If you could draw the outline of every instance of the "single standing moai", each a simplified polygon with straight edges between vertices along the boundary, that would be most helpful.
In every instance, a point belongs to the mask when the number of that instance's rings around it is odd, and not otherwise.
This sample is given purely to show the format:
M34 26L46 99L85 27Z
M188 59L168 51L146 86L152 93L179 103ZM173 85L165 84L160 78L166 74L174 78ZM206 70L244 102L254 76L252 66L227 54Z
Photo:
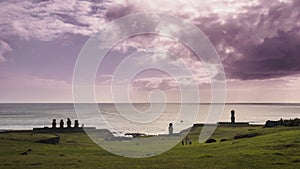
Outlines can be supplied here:
M74 125L75 128L79 128L79 124L78 120L75 120Z
M71 128L71 122L70 118L67 118L67 128Z
M62 118L60 121L60 128L64 128L64 122Z
M56 127L56 119L53 119L52 126L53 129L57 128Z
M173 133L173 124L171 123L169 123L169 128L168 126L169 134L170 135L174 134Z
M235 122L235 111L233 110L231 110L231 123L234 124Z

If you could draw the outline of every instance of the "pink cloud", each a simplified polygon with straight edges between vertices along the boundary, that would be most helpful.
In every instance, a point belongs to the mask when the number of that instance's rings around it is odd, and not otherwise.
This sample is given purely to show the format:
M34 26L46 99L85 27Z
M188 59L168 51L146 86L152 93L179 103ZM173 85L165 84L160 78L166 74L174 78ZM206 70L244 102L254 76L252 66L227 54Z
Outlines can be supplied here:
M1 40L0 41L0 63L6 61L7 60L5 56L5 54L12 51L12 49L9 44Z
M136 90L151 91L155 89L167 90L171 90L178 87L175 80L173 78L169 77L151 77L147 78L139 78L134 80L132 84L133 88Z
M17 37L28 40L32 38L40 40L49 41L54 39L63 37L67 34L78 34L88 36L98 31L105 21L104 17L106 5L110 2L95 2L95 3L88 1L42 1L38 2L34 1L19 1L15 2L1 2L0 19L0 28L1 30L0 35L3 37Z

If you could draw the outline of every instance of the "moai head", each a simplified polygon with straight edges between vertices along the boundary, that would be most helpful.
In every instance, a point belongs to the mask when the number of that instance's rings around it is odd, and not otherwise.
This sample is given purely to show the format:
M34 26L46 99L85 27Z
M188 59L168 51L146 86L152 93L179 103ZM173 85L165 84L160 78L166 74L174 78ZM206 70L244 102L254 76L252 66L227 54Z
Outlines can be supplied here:
M62 118L60 121L60 128L63 128L64 126L64 122Z
M231 115L234 116L235 115L235 111L233 110L231 110Z

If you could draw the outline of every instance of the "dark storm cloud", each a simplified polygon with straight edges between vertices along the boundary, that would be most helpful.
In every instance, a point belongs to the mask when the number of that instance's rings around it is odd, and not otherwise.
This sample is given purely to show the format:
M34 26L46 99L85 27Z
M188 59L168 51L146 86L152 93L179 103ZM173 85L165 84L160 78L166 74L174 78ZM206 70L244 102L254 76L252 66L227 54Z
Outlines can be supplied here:
M300 73L300 38L297 31L291 31L287 32L279 31L277 36L273 38L266 38L262 44L249 46L247 50L245 49L243 53L246 56L241 59L235 59L235 57L229 57L224 60L226 72L232 78L236 78L245 80L252 79L265 79L281 77Z
M300 73L300 13L300 0L296 0L291 3L286 3L278 1L262 1L257 5L243 8L246 11L238 15L219 20L217 16L202 18L197 18L198 27L206 33L216 48L223 62L227 78L246 80L255 79L267 79L283 77Z
M266 79L282 77L300 73L300 17L299 10L300 5L299 1L294 1L294 4L274 3L272 5L265 14L255 14L255 9L263 8L266 6L258 6L249 8L249 14L245 15L233 22L228 22L227 24L229 28L226 35L224 35L224 43L235 50L235 52L230 53L222 52L225 56L223 59L227 76L231 78L246 80L253 79ZM243 23L243 25L239 25L238 23Z
M180 13L180 10L175 9L169 13L191 21L206 34L215 46L223 62L227 77L228 78L247 80L254 79L267 79L287 76L300 73L300 55L300 30L300 0L295 0L292 2L285 2L277 0L262 0L253 5L243 7L242 12L238 12L227 15L225 17L221 14L212 13L206 16L191 17L189 14ZM126 1L126 3L115 6L108 9L106 15L106 20L110 21L123 16L141 11L144 7L135 6L135 4L131 4Z

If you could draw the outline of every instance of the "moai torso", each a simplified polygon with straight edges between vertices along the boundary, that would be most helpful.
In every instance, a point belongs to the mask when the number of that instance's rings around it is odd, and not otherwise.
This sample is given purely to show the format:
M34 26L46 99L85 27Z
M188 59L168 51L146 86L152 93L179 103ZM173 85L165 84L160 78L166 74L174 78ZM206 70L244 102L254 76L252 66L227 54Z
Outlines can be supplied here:
M168 127L169 131L169 135L173 134L173 124L171 123L169 123L169 129Z
M68 117L67 124L67 128L71 128L71 121Z
M234 124L235 122L235 111L233 109L231 112L231 123Z
M52 126L52 128L56 128L56 119L53 119Z
M75 120L74 126L75 128L79 128L79 124L78 120Z
M61 118L60 124L60 128L64 128L64 123L62 119Z

